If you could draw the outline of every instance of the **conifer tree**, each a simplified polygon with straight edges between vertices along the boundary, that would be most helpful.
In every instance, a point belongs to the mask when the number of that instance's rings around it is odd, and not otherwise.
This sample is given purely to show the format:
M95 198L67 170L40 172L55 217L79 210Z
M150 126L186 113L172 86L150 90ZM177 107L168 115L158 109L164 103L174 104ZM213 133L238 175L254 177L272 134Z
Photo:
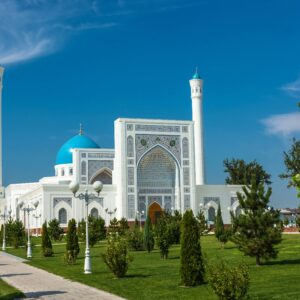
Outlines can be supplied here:
M199 230L200 235L204 235L207 230L207 224L203 210L200 210L197 215L196 218L198 222Z
M58 220L56 219L52 219L52 220L48 222L48 232L51 239L55 241L60 241L62 239L64 231L63 232L63 228L60 227L60 224Z
M252 180L251 186L243 187L243 193L237 193L238 199L243 213L238 216L234 216L231 212L235 233L232 237L232 239L238 246L241 251L246 255L256 258L256 264L261 265L261 259L277 258L278 250L274 247L281 242L281 228L280 224L279 211L271 209L268 206L272 191L270 187L265 193L264 185L263 183L257 184L256 180Z
M185 211L182 221L181 228L181 254L180 269L181 281L184 286L193 286L201 284L204 282L204 265L202 260L202 256L200 242L200 238L199 227L197 221L194 216L192 210Z
M42 252L45 257L48 257L53 255L52 245L48 231L47 223L46 220L43 224L42 229Z
M228 241L230 234L230 229L225 229L225 227L223 221L221 209L220 204L219 203L218 208L215 223L215 235L219 242L221 242L223 248L224 246L224 244Z
M67 244L66 245L66 259L68 263L73 263L75 262L80 250L78 241L78 237L76 227L76 223L75 219L71 219L68 223L68 229L66 237Z
M144 230L144 242L145 248L148 252L149 253L153 250L154 246L154 237L151 220L149 214L148 215L146 219Z

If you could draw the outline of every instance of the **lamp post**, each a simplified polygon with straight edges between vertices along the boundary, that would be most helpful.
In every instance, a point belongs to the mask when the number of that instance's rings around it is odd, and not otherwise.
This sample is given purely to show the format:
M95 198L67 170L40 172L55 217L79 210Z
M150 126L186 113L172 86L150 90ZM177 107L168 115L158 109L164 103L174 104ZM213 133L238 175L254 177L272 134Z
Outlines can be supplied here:
M30 212L36 210L37 207L39 203L38 201L37 201L33 203L33 206L35 207L30 206L30 204L29 203L27 207L23 207L22 210L27 213L27 224L28 222L27 229L27 234L28 238L27 247L27 258L32 258L32 253L30 237ZM21 207L23 206L23 203L21 203L22 205L20 205Z
M0 218L3 219L4 223L3 224L3 236L2 251L5 251L6 249L6 221L8 216L10 216L11 212L11 210L8 211L8 214L6 214L5 208L3 213L2 215L0 210Z
M136 211L136 213L139 217L140 221L140 231L142 228L141 222L142 216L143 216L145 212L143 210L141 211Z
M33 214L33 218L35 218L36 222L36 231L35 234L37 238L38 236L38 220L41 216L41 214L37 215L38 214Z
M96 195L92 193L88 193L88 189L86 188L84 193L79 193L81 194L76 195L80 187L79 183L75 181L70 183L69 188L72 192L75 198L86 201L85 202L86 210L86 244L85 255L84 270L84 274L91 274L91 266L90 253L89 242L88 221L88 205L90 201L97 199L99 199L99 195L103 187L103 185L101 181L97 181L93 183L93 188L97 194L97 197Z
M107 207L105 210L105 212L109 215L110 219L109 222L110 224L112 215L116 213L117 209L116 207L115 209L110 211Z

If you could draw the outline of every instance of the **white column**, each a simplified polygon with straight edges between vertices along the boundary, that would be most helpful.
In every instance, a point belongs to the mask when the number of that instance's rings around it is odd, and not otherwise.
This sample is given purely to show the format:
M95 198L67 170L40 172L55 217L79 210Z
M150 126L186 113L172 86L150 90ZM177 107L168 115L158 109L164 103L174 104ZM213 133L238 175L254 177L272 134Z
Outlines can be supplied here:
M201 185L205 184L204 161L204 156L203 133L203 125L202 102L202 92L203 82L200 78L197 73L196 73L190 81L191 92L192 106L192 118L194 122L194 134L195 156L195 165L196 181L196 185Z
M3 88L2 82L3 78L4 68L0 66L0 187L4 186L3 185L2 170L2 86Z

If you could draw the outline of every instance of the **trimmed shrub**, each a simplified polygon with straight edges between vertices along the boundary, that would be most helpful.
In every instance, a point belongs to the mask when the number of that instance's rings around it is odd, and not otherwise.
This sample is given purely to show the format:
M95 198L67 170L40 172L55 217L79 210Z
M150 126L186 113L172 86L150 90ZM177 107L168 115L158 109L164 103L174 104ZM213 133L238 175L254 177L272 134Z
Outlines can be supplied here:
M43 224L42 229L42 252L45 257L48 257L53 255L52 245L48 231L47 224L46 220Z
M181 231L181 252L180 269L181 281L184 286L193 286L201 284L204 282L204 267L202 257L200 242L200 236L198 223L193 214L192 210L187 210L183 217Z
M151 220L149 215L148 215L145 223L144 232L144 246L145 248L148 252L149 253L153 250L154 246L154 234L153 232Z
M65 257L66 261L71 264L75 263L80 250L78 241L78 237L76 227L76 223L75 219L71 219L68 223L68 229L66 237L66 242L67 242L66 246L66 250Z
M60 224L58 220L56 219L52 219L52 220L48 222L48 232L51 239L55 241L60 241L62 239L64 231L63 230L60 226Z
M128 231L127 234L127 242L130 249L134 251L140 251L145 250L144 245L144 236L142 231L140 231L140 229L135 227L134 229Z
M202 210L200 210L197 215L196 218L198 222L199 229L200 235L204 235L207 231L208 230L207 223L205 218L204 211Z
M209 283L213 290L220 300L236 300L245 299L247 296L250 281L249 280L249 271L247 266L243 264L239 264L238 266L230 266L222 260L221 261L213 264L211 264L207 267L208 275L208 279Z
M126 235L127 231L129 230L129 226L128 221L127 219L123 217L119 222L119 231L120 235Z
M105 263L111 271L117 278L124 277L127 272L129 265L130 261L132 261L132 257L130 257L128 251L128 247L125 239L122 237L115 235L111 235L108 239L108 245L106 251L102 256Z

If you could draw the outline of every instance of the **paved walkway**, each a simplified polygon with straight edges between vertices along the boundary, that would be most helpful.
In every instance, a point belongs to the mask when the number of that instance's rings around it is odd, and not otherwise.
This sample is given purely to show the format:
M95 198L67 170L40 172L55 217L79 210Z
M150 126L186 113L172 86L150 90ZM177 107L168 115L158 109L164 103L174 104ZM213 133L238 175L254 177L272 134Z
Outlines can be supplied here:
M83 284L71 281L24 263L25 260L15 256L10 255L0 251L0 278L21 291L25 294L27 298L36 299L78 299L85 300L83 299L95 300L93 299L102 300L121 300L122 298L106 292L87 286Z

